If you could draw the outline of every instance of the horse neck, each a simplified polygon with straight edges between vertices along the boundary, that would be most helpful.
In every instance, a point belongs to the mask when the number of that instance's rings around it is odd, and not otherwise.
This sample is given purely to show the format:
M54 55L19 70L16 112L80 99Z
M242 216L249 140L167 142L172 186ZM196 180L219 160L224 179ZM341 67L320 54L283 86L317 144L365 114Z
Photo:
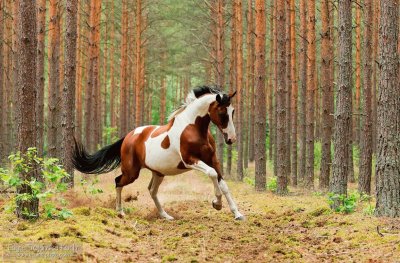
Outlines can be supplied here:
M181 114L183 121L185 121L187 125L191 124L195 124L195 126L198 126L202 133L207 133L210 121L209 110L210 105L214 100L215 102L215 95L213 94L209 94L201 97L190 104L186 107L186 108Z

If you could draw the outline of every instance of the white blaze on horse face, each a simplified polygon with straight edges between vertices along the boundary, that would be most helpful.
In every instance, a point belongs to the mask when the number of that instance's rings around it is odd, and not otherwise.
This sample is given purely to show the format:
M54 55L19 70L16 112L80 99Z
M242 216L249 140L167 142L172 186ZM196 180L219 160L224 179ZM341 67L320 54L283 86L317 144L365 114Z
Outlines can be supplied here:
M229 117L229 121L227 126L226 128L222 130L222 132L227 134L227 139L231 141L233 144L236 140L236 134L234 125L233 120L233 113L234 109L231 104L227 108L227 112Z

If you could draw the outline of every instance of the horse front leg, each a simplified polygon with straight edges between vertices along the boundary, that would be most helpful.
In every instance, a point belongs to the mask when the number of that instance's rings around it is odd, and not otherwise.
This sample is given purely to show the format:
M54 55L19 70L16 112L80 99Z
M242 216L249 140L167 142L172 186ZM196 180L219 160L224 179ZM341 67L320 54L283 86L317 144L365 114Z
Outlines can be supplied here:
M233 213L236 220L245 220L245 218L239 211L236 204L231 195L228 187L225 181L221 178L221 179L219 182L219 186L227 201L229 205L231 212Z
M199 159L197 162L191 165L186 165L187 168L189 168L200 171L208 175L212 181L213 182L216 199L212 201L212 203L213 207L217 210L221 210L222 208L222 192L219 185L218 180L218 179L220 175L219 171L219 167L214 168L208 165Z

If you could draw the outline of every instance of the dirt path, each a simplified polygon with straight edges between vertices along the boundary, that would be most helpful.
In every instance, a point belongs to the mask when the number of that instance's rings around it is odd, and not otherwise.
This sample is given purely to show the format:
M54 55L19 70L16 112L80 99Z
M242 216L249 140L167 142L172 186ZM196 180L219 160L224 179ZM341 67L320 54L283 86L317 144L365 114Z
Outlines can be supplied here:
M3 214L1 218L3 225L0 241L49 241L61 244L67 242L76 242L83 243L83 254L76 258L85 261L116 262L284 262L334 262L345 261L396 262L400 257L400 220L378 219L362 214L362 206L356 212L350 215L330 213L325 197L302 193L295 189L291 189L291 195L286 197L278 197L270 193L255 193L252 187L244 183L228 182L240 209L248 219L244 222L234 221L225 201L222 211L212 209L213 189L211 181L203 175L190 173L174 177L166 177L160 188L159 197L165 208L177 220L170 222L159 219L147 190L150 174L145 171L136 182L123 190L127 215L124 219L119 218L114 211L114 199L113 176L109 175L101 176L101 185L105 193L98 196L86 196L79 190L69 194L69 199L73 207L74 217L63 221L44 221L33 223L21 222ZM375 230L379 225L382 236Z

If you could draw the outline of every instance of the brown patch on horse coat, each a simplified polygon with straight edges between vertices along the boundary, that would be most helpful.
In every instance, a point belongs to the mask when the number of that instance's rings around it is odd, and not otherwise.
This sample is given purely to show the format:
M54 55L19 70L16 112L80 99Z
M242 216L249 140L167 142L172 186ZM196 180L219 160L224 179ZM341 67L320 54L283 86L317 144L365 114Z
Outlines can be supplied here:
M168 134L163 140L161 143L161 147L165 149L168 149L170 145L170 140Z
M174 123L175 118L174 118L168 122L168 124L161 126L154 131L151 136L151 138L153 138L159 136L161 134L170 130Z
M220 165L217 159L216 154L216 150L215 141L211 134L209 130L210 116L206 115L203 117L197 117L194 124L188 125L183 131L181 135L180 142L180 149L183 161L187 164L191 165L198 162L200 160L207 164L215 169L218 175L219 179L222 178L222 174L220 170ZM182 164L179 164L178 169L180 165Z
M121 167L122 175L118 181L116 186L121 187L127 185L131 183L137 179L141 168L146 168L145 161L145 156L146 152L145 147L145 142L149 137L151 133L156 127L154 126L151 126L144 128L142 132L125 138L121 147Z
M214 102L210 104L209 108L209 112L211 120L217 125L217 127L221 129L221 130L226 128L228 125L229 121L229 117L227 111L227 107L225 106L221 106L216 102Z

